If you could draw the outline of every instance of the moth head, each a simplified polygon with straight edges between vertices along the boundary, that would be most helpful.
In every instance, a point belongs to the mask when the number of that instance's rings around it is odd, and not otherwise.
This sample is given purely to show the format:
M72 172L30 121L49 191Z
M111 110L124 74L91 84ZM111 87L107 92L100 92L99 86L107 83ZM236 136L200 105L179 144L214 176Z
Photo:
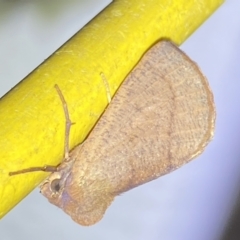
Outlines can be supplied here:
M56 202L57 198L58 200L61 196L64 189L65 181L67 179L63 179L60 172L54 172L44 181L40 187L40 191L45 197L49 199L50 202L56 205L58 205Z
M66 171L66 167L53 173L44 181L40 187L42 193L49 201L51 203L62 209L64 211L76 222L81 225L87 226L92 225L101 220L107 208L113 200L113 196L103 194L100 189L95 187L99 183L82 184L77 174L72 171Z

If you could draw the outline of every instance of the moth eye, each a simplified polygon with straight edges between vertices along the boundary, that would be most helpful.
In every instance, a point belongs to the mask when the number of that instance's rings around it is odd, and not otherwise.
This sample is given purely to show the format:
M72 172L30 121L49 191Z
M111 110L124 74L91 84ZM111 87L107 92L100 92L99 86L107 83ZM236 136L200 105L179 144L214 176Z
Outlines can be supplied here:
M52 192L58 192L60 189L60 179L54 179L51 183L51 188Z

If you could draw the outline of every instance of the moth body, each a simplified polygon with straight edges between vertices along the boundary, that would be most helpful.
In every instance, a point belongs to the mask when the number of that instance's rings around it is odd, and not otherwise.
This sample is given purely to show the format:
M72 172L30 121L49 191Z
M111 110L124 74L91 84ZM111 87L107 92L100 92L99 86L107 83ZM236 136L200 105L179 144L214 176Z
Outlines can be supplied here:
M207 81L195 63L190 60L183 52L170 42L162 41L153 46L143 57L135 68L128 76L116 94L108 107L84 143L74 148L70 153L69 158L64 160L55 173L51 174L41 187L42 194L48 198L50 202L61 208L77 222L82 225L92 225L102 218L107 208L116 196L130 189L155 179L178 168L200 154L211 139L213 135L215 119L215 111L212 94Z

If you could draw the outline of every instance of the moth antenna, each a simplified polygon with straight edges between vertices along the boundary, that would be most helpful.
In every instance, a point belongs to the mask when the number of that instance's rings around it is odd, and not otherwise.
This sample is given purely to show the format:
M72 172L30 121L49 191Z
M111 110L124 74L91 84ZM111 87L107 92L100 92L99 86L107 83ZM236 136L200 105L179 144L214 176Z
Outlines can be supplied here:
M111 96L110 87L108 82L104 74L104 73L101 72L100 74L104 84L107 96L108 103L110 103L112 98Z
M71 125L75 124L71 122L69 115L68 107L64 97L58 85L56 83L54 87L55 87L58 94L62 103L65 116L65 131L64 150L64 160L68 160L69 158L69 138ZM58 166L45 165L41 167L32 167L16 171L10 172L9 171L9 176L11 176L25 173L38 171L51 172L56 172Z
M55 87L58 94L62 103L63 108L65 116L65 132L64 149L64 159L67 160L69 159L69 145L70 131L71 127L74 123L70 120L68 108L66 101L58 85L56 84L55 83Z

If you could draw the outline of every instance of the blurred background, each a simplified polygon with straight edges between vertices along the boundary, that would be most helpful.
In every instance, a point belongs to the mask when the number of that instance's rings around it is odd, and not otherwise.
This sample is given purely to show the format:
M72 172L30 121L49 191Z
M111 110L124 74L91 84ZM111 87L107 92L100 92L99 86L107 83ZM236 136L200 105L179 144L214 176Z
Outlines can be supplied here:
M115 240L129 239L134 240L183 240L234 240L240 239L240 215L239 211L240 179L240 16L240 0L228 0L184 43L181 47L200 67L209 80L212 89L214 93L217 110L217 120L215 137L202 155L185 166L174 172L130 191L117 198L107 211L102 221L91 227L83 227L76 224L61 210L52 205L39 193L39 188L34 191L0 221L0 234L2 240L22 239L27 240L57 239L62 240L68 239L75 240L79 239L90 240L94 239ZM30 0L13 1L0 0L0 96L4 95L9 90L42 62L110 2L106 0L70 1L57 0L45 1Z

